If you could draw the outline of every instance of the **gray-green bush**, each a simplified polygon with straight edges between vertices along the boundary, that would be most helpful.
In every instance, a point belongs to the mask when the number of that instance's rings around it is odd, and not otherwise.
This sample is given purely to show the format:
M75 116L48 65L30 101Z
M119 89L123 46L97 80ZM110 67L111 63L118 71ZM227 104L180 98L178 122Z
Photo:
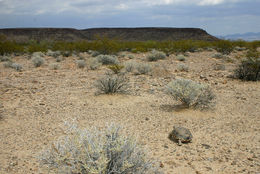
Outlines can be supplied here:
M177 60L181 61L185 61L186 59L184 55L178 55L177 58Z
M96 83L96 87L98 88L99 92L107 94L117 93L121 93L126 91L128 87L128 81L125 76L121 75L113 74L107 74L106 76L99 79L98 79Z
M54 70L58 70L60 67L58 63L53 63L49 65L50 69Z
M181 63L177 65L177 70L179 71L183 71L188 72L189 68L186 64Z
M85 60L76 60L77 67L80 68L85 68L86 64Z
M147 60L150 61L156 61L160 59L165 59L166 58L166 54L163 52L155 50L152 50L150 54L147 56Z
M43 151L39 157L39 159L41 166L54 173L61 174L155 174L159 173L158 169L155 167L155 163L147 158L145 151L142 146L138 144L136 140L132 137L126 136L122 133L121 127L111 124L106 130L100 131L95 128L91 130L83 129L78 128L76 124L67 123L68 127L65 131L66 135L62 137L57 141L52 143L48 149Z
M94 70L101 66L103 64L101 63L96 59L98 58L90 58L88 61L89 68L92 70Z
M187 79L176 79L168 84L166 87L166 92L176 100L180 101L184 106L202 109L210 108L210 107L214 106L214 102L215 96L214 94L208 85L201 84Z
M138 74L148 74L150 71L151 73L152 67L150 64L145 63L140 63L136 64L137 75Z
M97 60L104 65L114 64L118 64L119 62L116 56L106 55L99 55L98 57L97 55Z

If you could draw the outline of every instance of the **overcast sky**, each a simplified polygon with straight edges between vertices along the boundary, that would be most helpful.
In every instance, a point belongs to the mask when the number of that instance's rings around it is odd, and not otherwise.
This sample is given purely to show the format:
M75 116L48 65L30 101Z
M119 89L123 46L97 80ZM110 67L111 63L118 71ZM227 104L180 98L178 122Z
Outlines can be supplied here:
M260 0L0 0L0 28L27 27L61 27L81 29L99 27L184 27L201 28L214 35L222 35L238 33L253 32L260 32Z

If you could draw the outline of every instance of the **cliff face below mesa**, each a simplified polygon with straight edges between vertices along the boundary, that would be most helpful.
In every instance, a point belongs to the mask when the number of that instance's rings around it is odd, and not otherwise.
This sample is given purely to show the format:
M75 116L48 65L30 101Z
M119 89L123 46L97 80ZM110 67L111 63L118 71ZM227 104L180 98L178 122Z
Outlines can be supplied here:
M35 40L39 41L43 40L56 41L67 41L90 40L95 40L99 36L107 36L105 37L116 39L128 41L146 41L150 40L159 41L173 40L171 41L182 40L199 40L212 41L219 40L215 37L210 35L204 30L197 28L94 28L81 30L66 28L10 28L8 29L0 29L0 34L5 35L8 39L13 40L20 42L25 42L29 40Z

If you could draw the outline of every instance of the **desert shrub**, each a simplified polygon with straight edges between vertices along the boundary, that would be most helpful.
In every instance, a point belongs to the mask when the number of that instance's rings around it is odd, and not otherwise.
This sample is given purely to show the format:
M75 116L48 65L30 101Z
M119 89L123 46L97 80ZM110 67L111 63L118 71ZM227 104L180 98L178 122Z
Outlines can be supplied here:
M63 58L62 56L58 56L57 58L56 56L56 62L60 62L64 59Z
M187 106L188 107L203 109L213 106L214 102L215 96L209 87L209 86L195 82L191 80L183 79L176 79L168 84L166 87L166 92L176 100L180 101L182 104Z
M128 72L132 72L135 68L137 65L137 63L132 61L128 61L124 63L125 70Z
M11 66L13 62L12 61L8 61L6 62L2 65L6 68L11 68Z
M33 63L35 67L39 67L43 64L44 64L45 61L43 57L41 57L38 55L33 55L32 58L32 63Z
M221 53L224 54L230 54L233 50L233 45L231 41L225 40L219 40L221 41L217 41L215 47L216 45L216 50Z
M92 58L88 60L88 64L90 69L93 70L94 70L101 66L103 64L101 63L95 58Z
M129 55L128 56L129 59L133 59L135 57L131 54Z
M76 60L77 67L80 68L85 68L86 64L85 60Z
M99 55L98 57L97 55L97 60L104 65L114 64L118 64L119 62L116 56L106 55Z
M147 56L148 61L156 61L160 59L165 59L166 58L166 54L163 52L155 50L150 51L152 52Z
M58 63L53 63L49 65L50 69L54 70L58 70L60 67Z
M1 56L0 57L0 62L12 61L11 60L11 58L9 56L5 55Z
M100 55L101 54L97 51L95 51L89 50L89 52L92 57L96 57Z
M149 74L147 73L151 72L152 68L150 64L144 63L140 63L136 64L137 75L138 74Z
M177 65L177 70L179 71L183 71L188 72L189 68L186 64L181 64L183 63Z
M45 150L38 156L41 166L54 173L61 174L127 174L152 174L159 173L158 169L155 167L155 163L147 158L144 148L131 136L123 135L121 127L114 124L109 125L105 130L99 130L95 127L90 130L77 128L79 126L69 123L65 123L69 126L64 131L66 135L53 142L48 149Z
M212 55L213 58L220 59L224 57L222 53L216 53Z
M117 93L121 93L126 91L128 87L128 81L125 77L125 76L114 74L116 75L108 74L106 76L98 80L97 79L96 86L100 92L107 94Z
M116 74L117 74L125 67L123 65L115 64L113 65L109 65L108 68L114 72Z
M14 69L15 69L15 70L20 72L21 70L22 72L23 66L21 64L15 63L13 63L9 66Z
M44 53L40 52L33 52L31 58L36 57L44 57L45 56Z
M45 55L56 58L61 55L61 52L59 51L55 51L49 50L45 53L47 54Z
M224 64L220 64L218 63L214 65L213 69L217 71L221 70L225 70L225 65Z
M242 79L240 80L252 81L256 81L260 80L260 58L256 58L252 57L242 60L241 62L235 70L235 78Z
M185 61L186 59L184 55L178 55L177 58L177 60L181 61Z

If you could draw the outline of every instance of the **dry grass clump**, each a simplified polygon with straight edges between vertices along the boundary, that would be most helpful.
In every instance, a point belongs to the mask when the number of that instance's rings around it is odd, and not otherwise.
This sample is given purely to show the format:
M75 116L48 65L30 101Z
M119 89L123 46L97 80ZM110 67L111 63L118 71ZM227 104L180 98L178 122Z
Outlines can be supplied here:
M11 58L9 56L5 55L1 56L0 57L0 62L4 62L11 61Z
M159 173L155 167L153 162L147 158L143 148L131 137L123 136L121 127L112 124L102 131L92 128L92 130L80 129L75 124L67 123L68 127L65 131L66 135L55 142L39 156L40 164L52 172L62 174L134 174L152 174Z
M23 68L24 67L20 64L11 62L12 61L8 61L4 63L4 67L6 68L10 68L14 69L19 72L21 72Z
M97 79L96 86L101 93L109 94L116 93L121 93L126 91L128 87L128 81L125 76L121 75L113 74L107 74L106 76L98 80Z
M166 87L166 92L176 100L180 101L184 106L191 107L201 109L205 109L213 106L214 102L215 96L209 86L195 82L191 80L185 79L176 79L168 84Z
M55 51L49 50L45 53L47 54L45 55L56 58L61 55L61 52L59 51Z
M211 56L214 58L219 59L224 58L223 54L221 53L216 53Z
M137 62L133 61L128 61L124 63L124 65L126 72L133 72L137 65Z
M50 69L53 70L58 70L60 67L58 63L53 63L49 65Z
M95 70L103 64L101 63L95 58L91 58L89 59L88 60L88 65L91 70Z
M163 52L155 50L152 50L150 54L147 56L147 60L150 61L156 61L160 59L165 59L166 58L166 54Z

